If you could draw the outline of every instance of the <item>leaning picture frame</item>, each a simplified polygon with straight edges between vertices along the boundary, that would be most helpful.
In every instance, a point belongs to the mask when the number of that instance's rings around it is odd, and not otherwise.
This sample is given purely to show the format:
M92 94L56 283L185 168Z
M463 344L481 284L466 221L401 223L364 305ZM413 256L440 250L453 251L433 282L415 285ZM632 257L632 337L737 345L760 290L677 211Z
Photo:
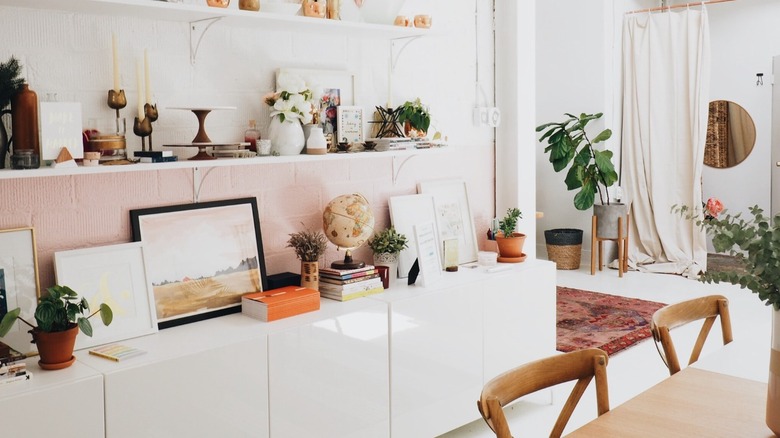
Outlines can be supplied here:
M398 272L399 278L407 278L410 270L418 256L417 254L416 239L414 229L415 225L428 222L434 223L435 228L436 213L433 196L429 194L415 194L411 195L391 196L388 201L391 223L398 233L404 234L407 238L407 248L401 251L399 255ZM436 235L438 236L438 231L434 230Z
M111 307L114 317L110 326L104 326L99 320L92 322L93 334L91 338L80 332L76 339L75 351L82 349L154 333L158 328L151 283L147 274L143 244L138 242L54 252L55 277L57 284L69 287L86 299L92 312L98 309L103 302Z
M441 249L445 240L458 239L458 263L462 264L477 261L478 250L475 229L469 202L466 181L459 179L448 179L444 180L425 181L418 183L418 193L429 194L433 196L436 215L436 221L439 237L439 248Z
M241 311L241 298L244 294L268 289L256 197L130 210L133 239L144 243L148 272L151 278L159 329L166 328Z
M20 317L28 321L34 320L34 314L40 295L40 288L35 233L33 227L0 230L0 319L9 311L20 307ZM23 337L29 345L29 337L26 333L29 327L17 321L6 338ZM15 349L18 345L12 341L12 345Z

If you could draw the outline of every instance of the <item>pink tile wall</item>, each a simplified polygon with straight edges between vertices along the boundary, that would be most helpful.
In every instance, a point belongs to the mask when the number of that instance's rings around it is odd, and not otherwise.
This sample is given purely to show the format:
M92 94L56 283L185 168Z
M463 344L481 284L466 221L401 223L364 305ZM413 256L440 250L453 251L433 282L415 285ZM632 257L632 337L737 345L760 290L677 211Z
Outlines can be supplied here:
M287 271L299 272L299 262L290 248L286 248L288 234L305 228L321 228L321 213L324 205L337 195L356 192L363 194L373 206L378 230L389 226L388 197L415 193L417 182L427 179L462 178L467 180L480 247L485 247L486 243L481 229L487 225L493 213L494 178L492 174L493 155L453 147L440 153L412 157L401 167L394 185L392 176L404 158L379 157L367 159L288 164L265 164L201 169L200 201L206 201L255 196L258 200L261 230L267 269L270 274ZM167 169L163 170L0 180L0 229L33 226L36 234L41 284L43 289L55 283L52 254L56 251L131 242L130 210L134 209L193 202L193 169ZM343 254L330 247L324 259L324 263L343 258ZM369 248L355 250L355 257L370 262L372 257Z

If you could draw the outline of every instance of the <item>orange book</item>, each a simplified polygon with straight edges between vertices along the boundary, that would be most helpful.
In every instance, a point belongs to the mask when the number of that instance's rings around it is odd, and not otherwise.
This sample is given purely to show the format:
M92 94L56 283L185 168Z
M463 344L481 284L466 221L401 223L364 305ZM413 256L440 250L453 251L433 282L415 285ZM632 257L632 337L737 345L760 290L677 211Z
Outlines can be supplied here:
M288 286L280 288L247 294L242 297L242 313L248 316L268 322L295 315L312 311L319 310L320 306L320 295L318 291L313 289L296 286Z

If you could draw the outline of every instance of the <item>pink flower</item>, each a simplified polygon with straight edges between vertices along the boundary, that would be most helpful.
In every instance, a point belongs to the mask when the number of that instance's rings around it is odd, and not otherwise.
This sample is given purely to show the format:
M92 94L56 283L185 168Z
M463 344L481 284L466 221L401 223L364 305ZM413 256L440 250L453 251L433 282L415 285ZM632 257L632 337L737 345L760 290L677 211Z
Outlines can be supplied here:
M708 198L706 205L706 213L714 218L717 218L718 214L724 210L724 206L720 200L716 198Z

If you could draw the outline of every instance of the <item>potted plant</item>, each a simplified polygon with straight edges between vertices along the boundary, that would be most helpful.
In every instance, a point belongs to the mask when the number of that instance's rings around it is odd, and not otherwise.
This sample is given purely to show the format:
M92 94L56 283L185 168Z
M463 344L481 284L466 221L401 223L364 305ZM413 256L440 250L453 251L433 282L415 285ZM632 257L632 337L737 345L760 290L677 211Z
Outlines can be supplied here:
M17 320L31 327L30 332L37 347L41 358L39 362L42 369L59 369L69 367L75 360L73 351L77 334L80 329L85 335L92 337L93 329L89 319L99 313L104 325L109 326L113 319L113 313L109 305L105 303L100 303L100 308L93 313L89 314L89 304L86 298L79 297L77 293L67 286L56 285L47 289L48 294L40 299L34 314L37 327L20 317L20 308L9 311L0 322L0 337L5 336Z
M540 125L536 128L536 132L545 131L539 141L547 140L547 145L544 150L549 156L549 160L555 172L569 169L565 178L565 182L568 190L579 190L574 199L574 206L579 210L586 210L592 207L597 218L597 236L604 238L617 238L617 221L619 217L624 217L627 212L625 204L611 201L608 188L618 181L618 175L612 162L613 151L596 149L595 145L609 139L613 133L606 128L591 139L586 130L587 125L592 121L600 119L604 113L590 114L582 113L579 117L566 113L567 118L561 122L553 122ZM600 204L595 204L595 198L598 193Z
M742 218L741 213L734 215L728 214L717 199L712 198L705 204L703 216L686 206L674 206L672 210L697 223L712 239L712 243L716 252L729 254L736 257L741 266L733 271L707 271L699 276L699 281L707 283L731 283L748 289L757 295L759 300L773 308L772 321L773 331L771 348L773 357L780 357L780 266L777 255L780 251L780 214L771 217L765 216L763 210L756 205L749 209L752 219ZM769 427L774 433L780 435L780 375L777 368L770 365L769 382L769 391L766 420Z
M431 117L427 106L422 104L418 97L413 101L407 101L395 110L398 115L398 121L404 125L404 132L406 136L414 138L419 137L425 137L431 123Z
M11 98L21 90L25 79L20 77L21 71L21 66L16 58L12 57L6 63L0 63L0 169L5 168L6 156L9 150L10 143L6 129L1 119L3 115L11 113L11 110L6 108L9 106Z
M408 247L408 239L404 233L398 233L392 226L377 233L368 240L367 244L374 253L374 264L378 266L387 266L390 272L389 281L391 284L397 275L398 261L400 252Z
M302 125L311 123L315 112L313 104L314 95L302 78L296 75L282 72L277 79L277 87L279 91L265 95L263 99L266 104L273 108L270 114L271 122L269 129L269 137L272 143L272 155L275 151L279 155L299 155L305 145L305 137Z
M521 262L525 259L525 255L522 251L526 235L515 231L516 229L518 220L522 218L522 214L520 210L516 208L508 208L505 216L499 222L499 227L495 237L499 253L499 261L506 262Z
M324 234L319 231L313 231L307 230L289 234L289 239L287 242L287 247L294 248L297 256L301 261L301 286L319 290L319 260L324 253L327 247L327 240Z

